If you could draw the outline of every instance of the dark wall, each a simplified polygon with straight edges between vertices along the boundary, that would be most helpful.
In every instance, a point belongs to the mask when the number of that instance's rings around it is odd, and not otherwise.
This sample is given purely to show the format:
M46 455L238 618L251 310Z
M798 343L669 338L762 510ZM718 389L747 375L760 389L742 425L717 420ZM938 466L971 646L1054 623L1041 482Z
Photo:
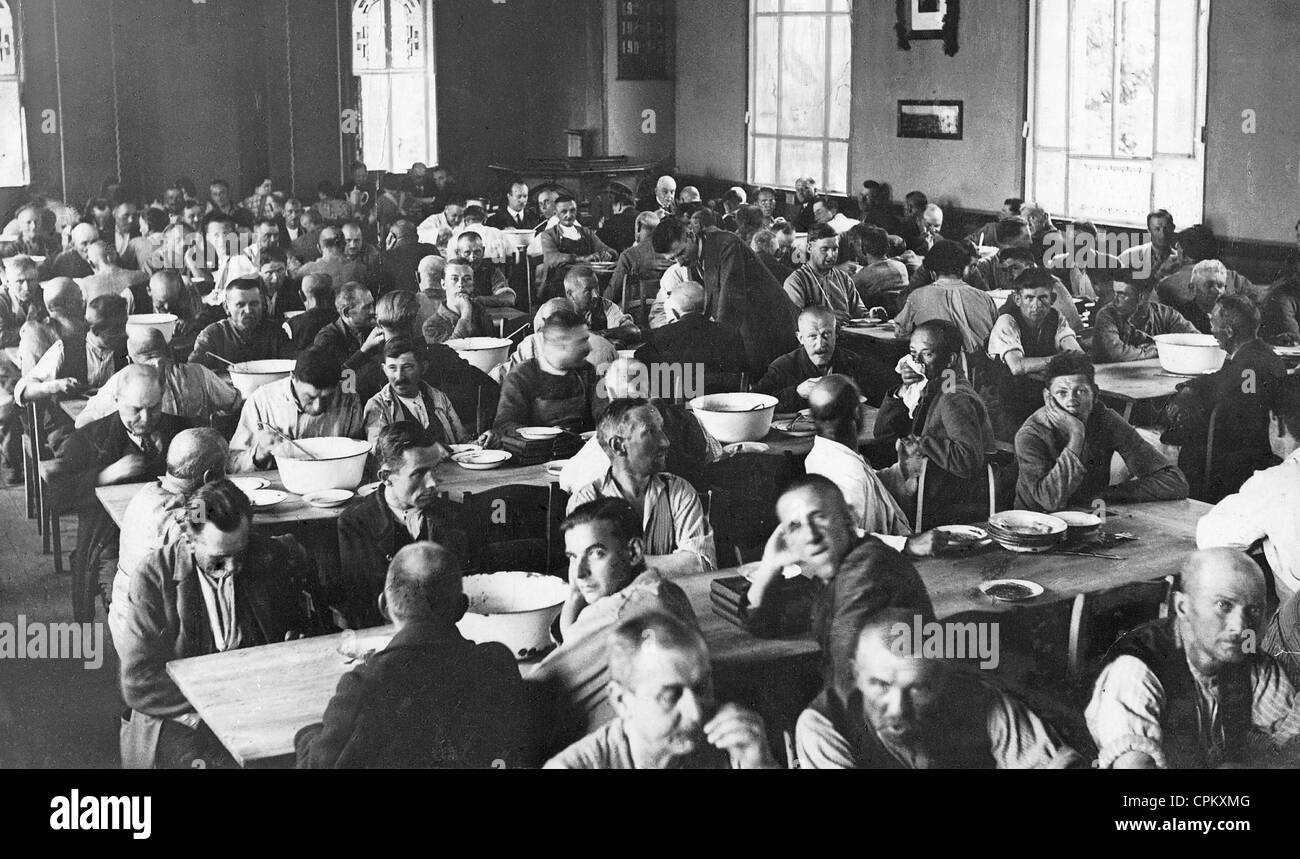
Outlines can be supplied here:
M748 0L686 0L677 4L676 159L680 172L735 182L746 177L746 129L744 120L748 99Z

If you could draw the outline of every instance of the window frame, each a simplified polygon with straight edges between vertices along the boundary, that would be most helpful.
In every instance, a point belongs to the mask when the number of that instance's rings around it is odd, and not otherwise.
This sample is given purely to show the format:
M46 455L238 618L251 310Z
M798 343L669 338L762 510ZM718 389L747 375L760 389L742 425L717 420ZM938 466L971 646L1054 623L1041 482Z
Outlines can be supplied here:
M414 0L420 7L423 20L425 44L423 69L393 67L392 58L394 31L392 8L402 0L377 0L384 5L384 30L383 34L384 69L352 69L355 97L362 119L358 129L355 158L365 162L371 171L405 172L411 165L395 163L395 139L391 134L392 129L394 78L420 78L423 82L426 104L424 115L425 137L425 155L420 160L431 166L438 164L438 151L436 40L434 0ZM383 113L386 127L390 133L382 162L369 156L365 131L367 110L372 109L364 100L366 76L385 78L388 101ZM353 0L349 8L349 33L348 46L350 62L356 56L355 27L358 6L365 0Z
M851 187L852 133L850 120L843 137L831 135L832 84L832 27L841 21L848 30L848 99L851 105L854 46L852 37L854 0L844 0L846 10L832 10L833 0L826 0L824 9L785 11L786 0L770 0L777 8L772 11L759 11L759 0L749 0L748 37L748 103L745 117L746 133L746 182L779 190L793 190L795 186L780 184L776 181L781 177L781 142L786 140L816 142L822 147L818 192L849 196ZM819 17L826 21L824 64L825 68L823 134L817 137L796 134L756 132L757 99L757 54L756 47L757 21L760 16L777 20L777 40L775 50L779 62L783 29L780 25L783 19L794 17ZM756 179L756 140L760 138L776 141L776 150L772 182ZM844 176L832 178L830 174L830 147L832 143L843 144L845 148ZM781 100L784 78L778 65L776 107L779 130L783 104ZM798 175L806 175L808 171L801 168Z
M15 65L15 72L11 74L0 74L0 84L12 84L15 88L18 118L17 128L19 176L20 181L14 184L0 184L0 188L26 188L31 182L30 146L27 137L27 120L24 99L24 86L25 82L23 32L20 6L13 0L0 0L0 5L4 6L9 12L13 27L13 46Z
M1188 131L1191 154L1161 151L1160 123L1161 0L1154 0L1156 13L1151 153L1147 156L1129 156L1116 153L1116 104L1111 105L1111 155L1096 155L1071 148L1070 130L1076 92L1076 81L1072 68L1078 31L1075 25L1076 0L1030 0L1029 5L1026 78L1027 88L1024 152L1024 195L1027 200L1044 198L1036 182L1039 152L1063 153L1065 166L1059 195L1064 204L1052 214L1066 220L1088 219L1118 227L1146 228L1146 214L1159 208L1170 208L1169 203L1161 199L1157 178L1162 162L1183 160L1195 162L1199 191L1198 202L1191 212L1184 207L1174 213L1180 222L1197 223L1204 219L1206 193L1205 170L1207 165L1205 139L1208 105L1208 49L1211 0L1195 0L1195 29L1198 42L1193 62L1196 72L1195 90L1192 95L1195 117ZM1131 217L1095 217L1082 210L1070 199L1072 162L1079 160L1124 165L1143 164L1150 170L1151 188L1146 211ZM1040 7L1041 2L1067 2L1066 50L1068 96L1064 109L1065 138L1063 146L1040 146L1036 144L1039 93ZM1113 65L1118 75L1119 47L1116 43ZM1122 0L1112 0L1117 11Z

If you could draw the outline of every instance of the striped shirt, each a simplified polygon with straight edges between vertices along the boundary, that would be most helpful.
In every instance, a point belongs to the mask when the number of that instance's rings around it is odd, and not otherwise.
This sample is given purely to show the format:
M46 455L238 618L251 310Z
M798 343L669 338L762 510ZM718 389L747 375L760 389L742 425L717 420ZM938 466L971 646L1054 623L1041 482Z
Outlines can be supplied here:
M643 523L647 555L666 555L681 552L696 556L700 571L717 569L714 537L695 490L688 481L668 473L659 473L649 482L644 502ZM567 512L571 513L576 507L601 497L624 498L611 468L602 478L578 491L571 497Z
M815 306L828 307L833 311L839 324L866 316L866 310L850 275L839 269L832 269L824 275L817 272L812 264L808 263L795 270L785 281L784 290L791 301L799 309Z

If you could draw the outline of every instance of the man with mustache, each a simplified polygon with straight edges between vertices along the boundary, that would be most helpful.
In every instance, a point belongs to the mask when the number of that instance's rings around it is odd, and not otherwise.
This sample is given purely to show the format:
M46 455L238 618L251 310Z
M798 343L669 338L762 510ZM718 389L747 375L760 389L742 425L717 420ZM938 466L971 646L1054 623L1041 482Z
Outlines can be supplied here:
M982 680L977 673L950 663L911 652L914 611L892 607L878 613L858 634L852 661L853 687L846 701L827 688L800 716L796 730L796 746L801 767L812 769L1007 769L1062 768L1082 764L1080 756L1058 739L1053 731L1023 703Z
M623 621L610 635L608 654L610 680L608 694L617 717L551 759L543 768L560 769L778 769L767 745L760 716L733 704L716 705L707 646L699 632L671 615L652 611Z
M812 306L799 313L797 333L800 348L773 360L766 373L752 389L756 392L778 397L777 411L791 411L807 407L809 394L817 382L831 374L841 374L853 380L872 405L880 405L891 382L888 372L874 359L837 346L836 317L828 307Z
M1300 731L1300 713L1293 688L1279 664L1256 644L1266 602L1264 578L1256 564L1239 549L1215 548L1196 552L1185 562L1174 598L1174 616L1145 623L1120 638L1110 649L1084 716L1099 751L1098 765L1103 768L1213 768L1223 765L1294 766L1296 754L1284 748Z

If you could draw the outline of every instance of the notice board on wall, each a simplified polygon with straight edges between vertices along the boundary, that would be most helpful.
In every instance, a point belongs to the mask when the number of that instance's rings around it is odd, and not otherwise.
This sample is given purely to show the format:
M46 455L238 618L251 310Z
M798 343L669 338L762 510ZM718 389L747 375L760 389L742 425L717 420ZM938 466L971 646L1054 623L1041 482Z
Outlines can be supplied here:
M617 20L618 68L617 76L618 80L668 80L672 78L673 12L673 0L619 0Z

